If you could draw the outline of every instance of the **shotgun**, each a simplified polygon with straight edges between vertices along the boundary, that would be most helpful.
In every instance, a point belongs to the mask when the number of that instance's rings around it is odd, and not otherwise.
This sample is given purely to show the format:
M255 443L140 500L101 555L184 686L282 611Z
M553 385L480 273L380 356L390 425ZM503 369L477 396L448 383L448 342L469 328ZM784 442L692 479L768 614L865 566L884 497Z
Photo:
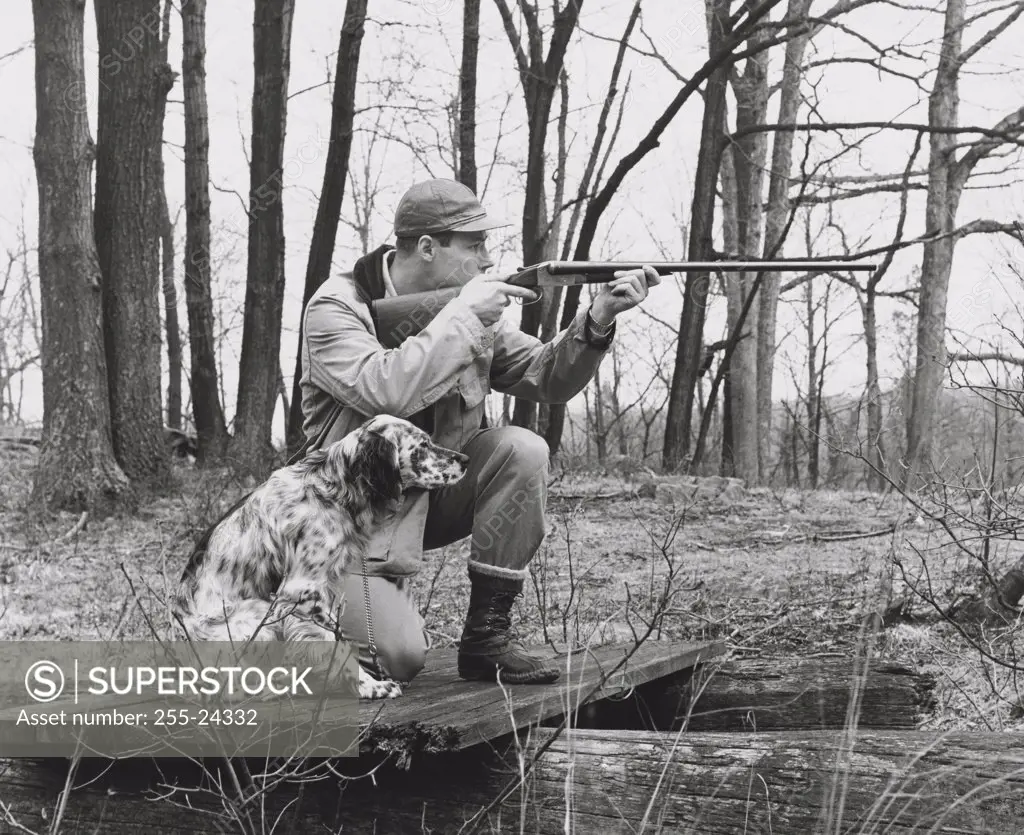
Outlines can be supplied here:
M378 340L386 348L397 348L410 336L417 334L459 293L460 287L450 287L427 292L411 294L371 301L370 308ZM802 259L693 262L646 262L661 275L680 273L743 272L802 272L823 273L842 271L874 271L878 265L868 262L806 258ZM507 283L522 287L539 289L611 282L616 271L638 269L645 265L641 262L546 261L523 269L507 279Z

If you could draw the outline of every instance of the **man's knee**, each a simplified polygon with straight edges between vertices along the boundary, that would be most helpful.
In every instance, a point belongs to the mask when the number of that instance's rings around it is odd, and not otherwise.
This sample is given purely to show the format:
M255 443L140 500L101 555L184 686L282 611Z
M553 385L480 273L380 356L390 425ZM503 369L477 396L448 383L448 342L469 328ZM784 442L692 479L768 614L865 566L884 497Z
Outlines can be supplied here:
M536 433L521 427L503 427L497 431L502 432L501 442L511 448L511 455L517 469L527 477L532 476L540 471L547 471L550 454L550 450L546 441Z
M396 681L409 682L423 669L426 659L428 646L423 632L419 631L417 635L411 634L401 636L400 640L393 642L386 650L382 659L383 665L387 673Z

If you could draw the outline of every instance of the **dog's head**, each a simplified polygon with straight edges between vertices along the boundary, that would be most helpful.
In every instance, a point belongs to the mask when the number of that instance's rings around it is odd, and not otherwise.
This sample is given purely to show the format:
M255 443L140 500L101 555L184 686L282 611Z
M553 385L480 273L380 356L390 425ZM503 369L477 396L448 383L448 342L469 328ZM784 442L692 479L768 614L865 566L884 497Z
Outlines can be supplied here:
M370 420L330 447L327 452L328 465L346 481L372 500L398 500L405 490L418 488L428 490L456 483L466 472L467 456L434 444L426 433L407 421L389 416L380 416Z

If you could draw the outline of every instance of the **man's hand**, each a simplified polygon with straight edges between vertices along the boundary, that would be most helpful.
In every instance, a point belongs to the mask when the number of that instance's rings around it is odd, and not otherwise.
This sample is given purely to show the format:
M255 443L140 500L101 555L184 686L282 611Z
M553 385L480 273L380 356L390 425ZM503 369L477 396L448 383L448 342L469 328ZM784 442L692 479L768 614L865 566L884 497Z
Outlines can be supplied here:
M646 298L650 287L660 284L661 278L652 266L646 266L641 269L616 272L612 281L604 285L593 301L590 312L598 326L603 327L609 326L617 315L638 305Z
M497 322L501 317L503 310L510 304L513 296L528 301L536 300L536 294L532 289L508 284L503 279L510 276L481 274L468 281L459 294L459 298L469 305L485 327L489 327Z

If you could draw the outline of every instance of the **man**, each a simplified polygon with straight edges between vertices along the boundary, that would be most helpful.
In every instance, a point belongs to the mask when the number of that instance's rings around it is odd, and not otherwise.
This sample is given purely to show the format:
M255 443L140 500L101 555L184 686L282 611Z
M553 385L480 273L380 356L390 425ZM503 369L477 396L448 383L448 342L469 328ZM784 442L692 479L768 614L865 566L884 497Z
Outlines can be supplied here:
M451 180L432 180L414 185L401 199L395 215L396 249L385 245L359 260L352 272L328 279L312 298L305 312L302 347L304 432L321 447L334 442L375 414L388 414L408 419L432 434L434 442L470 456L468 474L457 484L437 491L409 493L397 514L369 544L364 573L347 577L341 632L359 645L360 662L377 673L408 682L422 669L429 644L406 582L421 569L423 552L472 535L468 569L471 586L469 609L459 648L458 671L465 680L494 680L498 672L505 683L547 683L558 679L558 666L529 652L510 635L510 611L523 586L528 564L544 538L548 448L542 438L520 427L480 428L487 392L494 390L544 403L565 403L582 390L595 372L613 337L615 315L636 306L660 279L652 268L617 274L567 329L545 345L500 317L513 298L532 300L535 293L484 273L494 265L487 251L486 232L507 224L491 219L470 189ZM377 340L369 307L370 300L455 286L463 288L423 330L390 350Z

